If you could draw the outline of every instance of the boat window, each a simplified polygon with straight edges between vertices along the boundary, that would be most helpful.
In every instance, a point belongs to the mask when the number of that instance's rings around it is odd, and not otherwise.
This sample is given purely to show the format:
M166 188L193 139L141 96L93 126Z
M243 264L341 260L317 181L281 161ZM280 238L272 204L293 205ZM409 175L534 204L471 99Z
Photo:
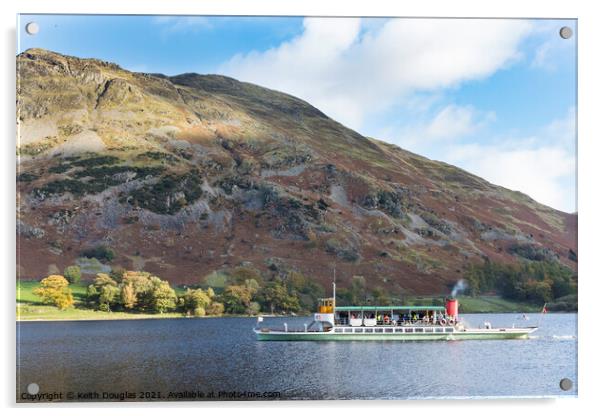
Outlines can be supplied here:
M443 332L443 328L438 328L440 327L436 328L435 327L435 332Z
M352 328L345 328L344 331L346 333L350 333L352 332Z
M342 328L335 328L334 332L340 333L343 332Z
M415 328L415 332L418 332L416 333L420 332L420 333L424 332L424 328Z
M397 333L400 332L404 332L404 329L402 328L395 328L395 332Z
M386 328L385 331L387 333L391 333L393 332L393 328Z
M449 327L447 328L445 328L445 332L451 333L452 331L453 333L453 328Z
M356 333L361 333L363 332L363 328L355 328L354 331Z
M376 328L374 332L378 333L382 333L383 332L383 328Z
M424 331L427 332L431 333L433 332L433 328L431 327L427 327L429 328L425 328Z
M406 328L405 331L407 333L412 333L414 332L414 328Z
M373 329L371 328L366 328L365 331L365 333L372 333L373 331Z

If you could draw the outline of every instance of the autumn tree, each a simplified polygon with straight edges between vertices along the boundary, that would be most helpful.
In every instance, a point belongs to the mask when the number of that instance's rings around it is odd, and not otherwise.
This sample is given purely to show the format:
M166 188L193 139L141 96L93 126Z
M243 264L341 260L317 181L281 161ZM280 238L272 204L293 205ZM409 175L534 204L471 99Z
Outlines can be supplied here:
M223 314L225 310L224 304L219 302L213 301L206 309L206 314L208 315L212 315L219 316Z
M121 289L121 299L123 306L127 309L132 309L136 306L137 298L134 286L131 282L126 284L122 284Z
M249 310L253 296L259 289L258 283L253 279L247 279L243 285L230 285L226 287L221 297L225 308L226 312L238 314L249 313Z
M58 275L50 275L42 280L40 283L40 287L34 289L33 293L41 298L44 303L52 304L62 310L72 307L74 302L72 293L69 287L69 283L65 277Z
M125 299L122 299L126 308L137 309L142 310L153 310L153 285L151 281L151 273L140 271L125 271L122 275L121 287L129 287L127 290L129 293L128 305L125 304Z

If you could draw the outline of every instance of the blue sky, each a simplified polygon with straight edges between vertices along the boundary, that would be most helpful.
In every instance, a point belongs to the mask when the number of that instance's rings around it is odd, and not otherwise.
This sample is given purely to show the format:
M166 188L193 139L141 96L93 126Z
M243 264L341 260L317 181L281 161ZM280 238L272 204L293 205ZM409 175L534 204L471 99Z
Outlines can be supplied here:
M298 17L88 16L22 15L19 22L19 52L32 47L40 47L75 56L99 58L117 63L126 69L175 75L183 72L220 73L292 94L308 101L335 119L365 135L378 138L431 158L452 163L502 186L524 192L540 202L567 212L576 212L575 186L576 35L566 41L557 34L561 26L570 26L576 34L576 23L572 20L515 20L302 18ZM25 23L34 20L40 25L40 31L35 37L24 33Z

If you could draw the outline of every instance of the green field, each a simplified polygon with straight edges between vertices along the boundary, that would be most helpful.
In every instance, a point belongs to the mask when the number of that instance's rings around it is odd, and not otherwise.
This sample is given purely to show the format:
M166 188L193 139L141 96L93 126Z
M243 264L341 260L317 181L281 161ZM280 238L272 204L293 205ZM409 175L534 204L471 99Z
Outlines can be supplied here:
M17 320L94 320L127 319L170 318L183 317L182 313L176 312L160 314L150 314L126 312L104 312L91 309L86 307L85 302L85 297L87 284L83 283L69 285L74 297L74 307L64 310L60 310L56 307L48 305L42 304L37 296L33 294L33 289L39 286L39 282L35 281L18 281L16 289L17 312L16 312ZM179 296L185 290L181 288L173 288Z
M504 299L498 296L482 296L476 297L460 296L458 299L460 304L459 309L460 313L506 313L510 312L527 313L540 312L543 305L539 306L527 303L523 303Z
M489 295L475 296L477 297L463 296L458 296L459 308L459 313L503 313L526 312L537 312L541 310L542 306L532 304L523 302L508 300L499 296ZM404 297L403 304L416 306L423 305L429 305L444 306L444 297L414 296Z

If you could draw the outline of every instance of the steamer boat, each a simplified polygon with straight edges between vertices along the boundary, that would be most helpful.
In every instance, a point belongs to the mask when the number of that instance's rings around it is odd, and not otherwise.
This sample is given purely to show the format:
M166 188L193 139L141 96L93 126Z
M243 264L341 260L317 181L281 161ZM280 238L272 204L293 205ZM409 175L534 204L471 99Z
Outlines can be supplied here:
M333 282L333 297L319 300L318 312L314 314L312 322L301 329L289 329L286 323L280 328L261 327L262 317L259 317L254 331L258 340L265 341L331 341L350 340L354 341L377 340L397 340L401 341L487 339L509 339L526 338L539 328L535 326L525 327L504 327L494 328L487 321L482 328L467 328L459 318L459 301L453 298L446 299L446 306L337 306L335 301L336 287Z

